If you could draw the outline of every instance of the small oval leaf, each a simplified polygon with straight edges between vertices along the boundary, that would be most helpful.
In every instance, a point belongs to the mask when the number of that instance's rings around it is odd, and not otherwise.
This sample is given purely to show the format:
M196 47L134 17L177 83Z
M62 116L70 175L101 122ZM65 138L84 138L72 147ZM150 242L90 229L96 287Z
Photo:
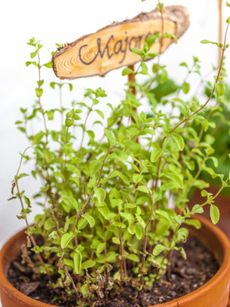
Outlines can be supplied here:
M210 217L213 224L217 224L219 220L220 216L219 208L215 205L211 205L210 208Z

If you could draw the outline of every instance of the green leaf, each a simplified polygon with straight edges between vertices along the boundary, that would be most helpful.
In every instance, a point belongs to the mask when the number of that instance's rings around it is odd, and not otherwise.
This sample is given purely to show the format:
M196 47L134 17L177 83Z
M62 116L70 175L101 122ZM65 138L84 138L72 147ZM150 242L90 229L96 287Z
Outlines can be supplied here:
M83 284L85 285L82 285L80 289L81 293L83 296L83 297L87 297L89 292L89 285L87 284Z
M162 148L159 147L161 146L157 143L158 144L155 144L152 152L150 158L151 162L153 163L157 162L160 157L162 153Z
M35 90L37 98L40 98L43 94L43 89L39 87L40 88L36 88Z
M160 217L161 218L163 217L165 219L170 223L172 219L171 218L170 214L166 211L161 209L157 209L156 211L156 215Z
M138 240L141 240L142 239L144 235L144 231L142 226L139 224L135 224L134 229L135 234Z
M128 259L134 262L137 262L137 264L140 260L138 256L134 254L127 254L126 257L126 259Z
M175 133L171 135L171 137L176 145L176 146L180 152L181 151L184 149L184 140L182 136L176 133Z
M53 220L51 219L53 218L49 218L45 221L44 226L45 230L49 231L54 228L55 228L55 224Z
M105 129L104 134L105 132L105 136L106 136L108 140L111 145L115 145L116 143L116 139L113 132L111 130Z
M190 90L190 84L188 82L184 82L182 85L182 90L184 94L188 94Z
M73 269L73 260L69 259L64 258L66 259L64 259L64 264L72 269Z
M134 71L131 69L127 67L123 69L122 72L122 76L131 75L129 74L134 74Z
M148 72L148 65L147 67L146 63L142 62L141 65L141 69L140 74L142 74L146 75Z
M219 208L215 205L211 205L210 208L210 217L213 224L217 224L220 218L220 213Z
M201 205L197 204L195 204L192 208L192 213L197 214L202 214L204 211L203 207Z
M200 41L202 42L200 43L205 44L209 44L218 45L218 43L216 42L205 39Z
M162 70L162 72L160 76L160 84L163 84L167 82L168 78L168 74L166 70L164 70L166 69Z
M187 228L183 228L183 227L179 229L176 235L178 243L179 242L185 242L187 239L189 233Z
M99 256L104 250L106 246L105 242L102 242L98 244L96 250L96 254L98 258Z
M105 257L106 262L113 263L117 261L117 258L118 254L116 252L112 251L110 251L110 253L109 251Z
M30 176L26 173L21 173L19 174L14 178L17 180L21 179L22 178Z
M89 224L92 229L95 225L95 220L89 213L85 213L83 216L87 221Z
M98 109L94 111L102 118L103 120L104 118L104 113L100 110Z
M98 210L100 213L104 218L105 219L109 221L112 218L113 214L108 208L109 207L103 206L102 207L98 207Z
M72 83L68 83L70 93L73 89L73 87Z
M157 256L167 249L164 245L160 244L157 244L154 249L153 251L153 255L156 256Z
M128 221L129 224L132 224L134 220L134 216L130 213L124 212L125 213L121 212L120 215L121 217Z
M158 2L156 8L157 6L157 8L162 14L164 11L164 3L160 2Z
M145 54L143 50L141 49L135 48L131 48L131 51L135 54L141 56L139 57L143 57Z
M156 41L159 37L159 33L155 33L157 34L149 35L146 39L145 41L150 49L152 46Z
M95 192L96 198L97 198L99 202L103 202L105 200L106 196L106 191L102 188L95 188Z
M73 258L74 269L74 273L76 274L80 274L81 273L82 263L82 257L81 253L77 250L78 251L75 251Z
M129 179L122 173L119 171L115 170L111 172L108 177L109 178L119 177L125 184L129 184Z
M88 223L87 220L82 217L81 217L77 225L78 230L82 230L86 227Z
M113 237L112 240L113 243L119 245L120 245L120 241L119 238L115 237Z
M229 17L226 19L226 23L229 24L230 24L230 17ZM229 2L228 5L230 8Z
M149 194L149 190L147 186L141 185L142 186L138 186L137 190L147 194Z
M88 260L82 263L82 270L84 270L94 267L96 265L96 261L89 259L91 260Z
M168 187L172 189L183 189L184 187L183 182L183 178L182 174L180 174L170 170L166 170L165 169L164 176L167 180L166 186L168 183Z
M163 236L168 232L170 224L169 223L168 219L165 219L167 218L161 216L159 219L159 223L158 221L156 228L156 233L155 231L156 236L161 237Z
M199 220L193 219L187 219L185 222L186 224L192 226L197 229L200 229L201 228L201 224Z
M70 191L66 191L60 192L61 197L63 202L66 206L66 208L72 209L76 209L74 210L78 211L80 210L80 206L78 202L74 197L71 191L69 190Z
M68 247L68 246L74 237L74 234L72 233L64 233L66 234L62 235L61 240L61 248L64 249L67 247Z
M40 88L44 83L44 80L38 80L37 83Z
M102 88L100 87L96 89L95 93L97 98L102 98L107 97L106 91Z
M47 68L52 68L53 66L53 65L52 61L46 63L43 65Z
M225 92L225 84L223 83L218 83L215 85L215 89L218 96L223 96Z
M46 111L46 112L48 119L49 120L53 120L54 118L54 112L56 111L52 110L48 110L50 111Z
M133 182L136 183L137 183L143 180L143 175L139 174L134 174L133 177Z

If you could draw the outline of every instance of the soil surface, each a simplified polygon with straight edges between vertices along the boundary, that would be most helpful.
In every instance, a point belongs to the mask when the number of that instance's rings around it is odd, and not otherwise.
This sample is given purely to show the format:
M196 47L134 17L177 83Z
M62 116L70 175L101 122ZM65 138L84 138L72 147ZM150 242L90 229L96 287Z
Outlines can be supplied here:
M185 260L177 253L174 254L172 263L167 273L160 281L156 283L152 289L140 291L129 285L124 284L111 290L106 299L96 298L84 306L101 307L144 307L165 302L182 296L200 287L216 273L219 267L218 263L214 257L198 239L194 238L190 238L187 243L183 245L187 254L187 260ZM48 281L43 275L34 279L31 270L22 266L21 258L19 258L9 266L8 277L13 285L22 292L34 299L58 306L65 307L76 307L77 298L73 297L68 299L65 291L59 288L52 292L47 286Z

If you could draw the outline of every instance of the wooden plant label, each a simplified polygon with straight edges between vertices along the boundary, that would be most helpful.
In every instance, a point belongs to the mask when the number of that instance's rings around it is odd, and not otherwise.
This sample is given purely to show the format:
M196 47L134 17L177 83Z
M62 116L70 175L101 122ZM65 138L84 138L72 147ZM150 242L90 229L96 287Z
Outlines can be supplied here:
M148 13L142 13L130 20L126 20L122 22L113 24L101 29L95 33L84 36L58 50L53 57L53 68L56 76L62 79L69 79L97 75L103 75L112 70L120 67L137 63L141 58L130 50L133 48L143 48L146 37L162 30L162 19L159 11L155 10ZM185 32L189 25L189 20L187 10L181 6L169 6L164 9L163 29L164 33L169 33L174 35L178 38ZM160 49L160 43L158 40L152 47L150 52L163 52L173 42L173 38L163 38Z

